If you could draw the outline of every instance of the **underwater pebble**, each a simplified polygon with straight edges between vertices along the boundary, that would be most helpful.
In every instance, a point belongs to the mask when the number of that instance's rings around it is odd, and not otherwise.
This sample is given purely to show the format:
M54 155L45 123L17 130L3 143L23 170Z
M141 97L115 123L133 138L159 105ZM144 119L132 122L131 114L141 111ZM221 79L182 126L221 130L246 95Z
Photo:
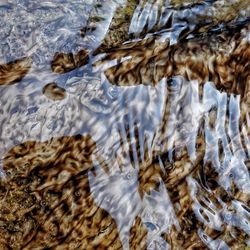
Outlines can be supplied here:
M56 83L52 82L53 83L50 83L44 86L42 91L45 96L54 101L63 100L65 97L66 99L66 90L63 88L58 86Z

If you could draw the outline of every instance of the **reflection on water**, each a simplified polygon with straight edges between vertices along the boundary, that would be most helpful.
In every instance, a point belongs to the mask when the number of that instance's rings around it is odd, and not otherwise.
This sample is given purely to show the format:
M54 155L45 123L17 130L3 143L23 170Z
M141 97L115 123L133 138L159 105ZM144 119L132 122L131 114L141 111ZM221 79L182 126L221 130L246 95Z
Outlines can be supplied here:
M16 2L8 1L0 4L0 26L2 30L0 37L0 113L1 117L0 138L1 171L0 190L0 249L230 249L248 249L250 245L250 174L250 70L249 5L248 1L234 0L229 4L222 1L134 1L130 0L104 1L60 1L42 2L25 0Z

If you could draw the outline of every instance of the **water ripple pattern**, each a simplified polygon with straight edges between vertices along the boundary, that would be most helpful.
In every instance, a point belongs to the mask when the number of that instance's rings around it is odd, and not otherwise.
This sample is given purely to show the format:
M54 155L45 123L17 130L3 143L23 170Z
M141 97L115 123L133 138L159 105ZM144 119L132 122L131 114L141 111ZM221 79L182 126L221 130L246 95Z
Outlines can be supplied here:
M0 227L0 249L136 249L160 250L173 249L250 249L250 21L250 4L244 0L183 0L138 0L71 0L42 1L20 0L7 0L0 3Z

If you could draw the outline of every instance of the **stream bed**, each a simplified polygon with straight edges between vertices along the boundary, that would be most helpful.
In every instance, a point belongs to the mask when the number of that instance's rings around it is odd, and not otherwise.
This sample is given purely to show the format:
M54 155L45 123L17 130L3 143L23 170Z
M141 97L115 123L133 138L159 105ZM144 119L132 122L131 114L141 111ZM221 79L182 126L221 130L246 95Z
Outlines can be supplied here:
M0 249L79 249L83 250L102 249L166 250L197 249L225 250L229 249L250 250L250 2L242 0L182 0L57 0L49 1L27 0L6 0L0 2L0 222Z

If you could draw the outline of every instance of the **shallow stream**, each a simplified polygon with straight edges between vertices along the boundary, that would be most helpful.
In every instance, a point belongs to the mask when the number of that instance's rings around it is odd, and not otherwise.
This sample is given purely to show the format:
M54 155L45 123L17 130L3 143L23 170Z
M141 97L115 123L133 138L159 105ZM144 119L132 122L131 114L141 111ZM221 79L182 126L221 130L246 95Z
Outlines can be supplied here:
M250 6L249 1L239 0L149 0L56 0L50 1L28 0L5 0L0 2L0 213L0 249L133 249L137 250L196 249L250 249Z

